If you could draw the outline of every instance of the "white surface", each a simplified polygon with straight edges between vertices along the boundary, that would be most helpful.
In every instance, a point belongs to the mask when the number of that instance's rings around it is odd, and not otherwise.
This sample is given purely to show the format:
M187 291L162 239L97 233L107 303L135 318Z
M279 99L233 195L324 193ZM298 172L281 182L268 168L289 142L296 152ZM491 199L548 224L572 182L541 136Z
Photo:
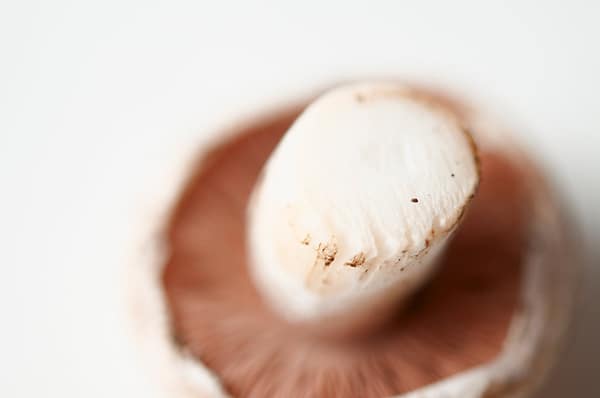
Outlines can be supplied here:
M266 3L111 1L86 2L59 0L51 2L13 1L0 3L0 169L1 193L0 310L2 314L0 333L0 397L153 397L150 384L127 339L121 278L126 261L126 242L135 221L151 216L144 211L153 199L144 195L145 185L165 170L149 166L147 159L165 154L174 143L189 142L233 121L228 117L262 107L258 105L335 80L385 74L431 82L497 105L528 133L524 137L553 173L583 227L589 267L584 281L578 324L560 365L541 397L592 397L600 394L598 378L600 321L594 304L600 297L600 158L600 121L598 117L600 4L592 1L556 2L517 1L507 2L388 2L380 5L331 2Z
M337 87L318 98L300 115L272 154L254 191L248 214L248 231L253 275L272 305L290 320L329 323L325 318L360 318L391 302L397 303L412 294L435 269L436 260L476 190L479 178L472 138L449 112L417 98L413 91L398 83L362 82ZM361 257L361 264L347 265Z

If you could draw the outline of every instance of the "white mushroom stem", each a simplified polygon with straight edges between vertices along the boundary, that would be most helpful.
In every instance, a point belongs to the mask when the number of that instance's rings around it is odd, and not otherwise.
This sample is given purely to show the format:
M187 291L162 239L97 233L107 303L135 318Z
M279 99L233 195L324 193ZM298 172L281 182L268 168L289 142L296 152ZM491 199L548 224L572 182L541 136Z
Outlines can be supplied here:
M262 178L256 185L249 208L249 239L252 273L259 289L270 304L290 321L340 327L356 328L370 317L377 317L415 292L434 271L436 262L475 192L479 177L475 148L469 135L450 112L426 100L404 86L392 83L346 85L326 93L307 108L285 135L265 166Z

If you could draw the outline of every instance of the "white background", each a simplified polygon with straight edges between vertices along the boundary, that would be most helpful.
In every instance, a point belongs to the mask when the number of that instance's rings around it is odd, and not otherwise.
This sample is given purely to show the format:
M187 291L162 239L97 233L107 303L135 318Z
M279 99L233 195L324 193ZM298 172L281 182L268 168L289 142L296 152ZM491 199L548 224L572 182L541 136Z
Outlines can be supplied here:
M592 1L471 1L309 2L95 1L46 1L0 0L0 358L0 397L153 397L151 384L126 338L122 283L133 225L143 217L149 184L162 176L156 161L170 149L209 133L238 115L331 81L362 76L399 76L433 83L498 106L523 133L523 138L561 187L579 224L587 265L572 338L541 397L600 397L600 315L596 304L600 298L600 76L600 3Z

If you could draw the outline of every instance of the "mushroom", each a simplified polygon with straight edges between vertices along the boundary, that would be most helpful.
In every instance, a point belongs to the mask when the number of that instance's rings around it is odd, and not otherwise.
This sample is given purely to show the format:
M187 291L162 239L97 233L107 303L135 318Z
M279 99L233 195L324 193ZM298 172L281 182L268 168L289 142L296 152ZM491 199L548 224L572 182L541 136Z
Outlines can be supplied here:
M162 203L158 210L170 209L169 217L150 230L155 250L136 260L133 274L138 341L155 371L165 397L321 396L506 398L529 396L554 361L570 318L578 262L568 223L553 190L506 130L479 111L419 88L386 82L343 86L321 96L302 113L304 105L274 112L240 128L219 144L208 148L198 168L181 167L176 177L188 176L178 196ZM479 147L480 167L468 132Z

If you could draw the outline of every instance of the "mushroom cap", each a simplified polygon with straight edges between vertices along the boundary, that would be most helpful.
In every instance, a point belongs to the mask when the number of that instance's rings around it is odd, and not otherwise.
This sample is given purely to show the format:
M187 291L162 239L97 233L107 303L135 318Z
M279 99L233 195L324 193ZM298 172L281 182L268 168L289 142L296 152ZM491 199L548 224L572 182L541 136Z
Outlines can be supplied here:
M532 195L531 202L529 241L523 261L523 270L518 309L512 316L509 333L498 356L476 367L457 373L451 377L399 396L407 398L444 396L457 398L518 397L526 396L539 384L549 367L554 363L566 330L573 304L580 259L572 239L573 231L554 192L540 175L536 165L531 163L507 129L488 115L460 105L461 122L473 133L482 151L492 151L508 159L527 174L528 190ZM144 363L154 375L156 393L166 397L228 397L223 380L204 362L203 356L192 356L189 349L173 338L173 315L165 300L164 287L156 282L164 270L167 253L164 232L178 198L172 195L179 193L190 174L210 168L217 146L199 142L198 146L204 151L199 169L189 167L197 162L197 154L190 153L188 144L176 148L169 159L176 165L175 170L156 182L151 193L159 199L153 209L154 217L147 218L137 227L136 244L132 246L132 261L127 269L128 291L131 295L131 316L134 341L145 357ZM260 120L275 129L287 128L289 113L276 110ZM257 128L251 123L246 123L243 128L234 131L233 136L236 140ZM247 143L249 153L266 150ZM228 146L232 140L230 135L217 144ZM141 245L150 250L138 250ZM157 159L164 165L165 158ZM251 180L256 175L250 172Z

